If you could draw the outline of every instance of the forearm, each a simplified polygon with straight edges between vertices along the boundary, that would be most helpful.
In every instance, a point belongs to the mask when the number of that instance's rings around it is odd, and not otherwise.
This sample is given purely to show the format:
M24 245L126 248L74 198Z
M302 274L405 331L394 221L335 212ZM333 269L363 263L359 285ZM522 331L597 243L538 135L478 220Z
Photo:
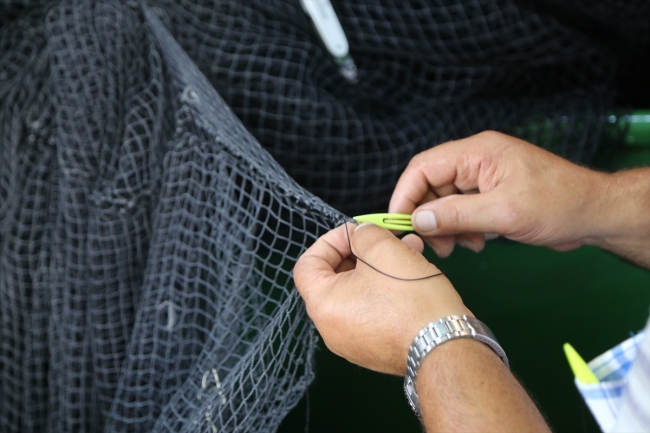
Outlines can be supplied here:
M642 168L605 175L603 192L595 218L599 219L599 232L589 243L593 244L619 255L650 270L650 168Z
M496 354L483 343L469 339L459 339L442 344L433 350L425 359L418 372L417 389L425 427L428 433L440 431L445 432L485 432L489 431L510 432L550 432L547 424L528 395Z

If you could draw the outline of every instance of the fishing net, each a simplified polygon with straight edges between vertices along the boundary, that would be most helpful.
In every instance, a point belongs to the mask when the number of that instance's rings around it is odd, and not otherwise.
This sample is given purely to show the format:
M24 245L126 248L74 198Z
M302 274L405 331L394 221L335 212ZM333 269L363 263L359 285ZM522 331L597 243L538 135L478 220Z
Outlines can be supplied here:
M318 338L292 285L291 270L297 256L322 233L353 213L384 210L396 179L412 155L435 144L491 128L521 136L576 161L588 161L603 142L616 143L626 128L615 116L616 56L605 45L548 15L510 1L478 0L421 2L393 0L334 1L360 75L355 85L341 75L296 0L214 1L94 1L90 0L24 1L1 0L0 9L0 432L274 431L313 380L313 352ZM631 20L625 31L643 33L649 6L627 2L611 9Z

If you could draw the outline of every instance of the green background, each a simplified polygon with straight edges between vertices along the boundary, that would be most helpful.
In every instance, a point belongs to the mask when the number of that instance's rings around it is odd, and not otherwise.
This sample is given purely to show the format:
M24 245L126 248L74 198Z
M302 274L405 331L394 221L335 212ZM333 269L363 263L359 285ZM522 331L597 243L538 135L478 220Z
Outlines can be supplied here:
M509 356L513 373L518 377L538 405L553 429L559 432L600 432L591 414L574 386L573 377L562 351L563 342L570 342L586 360L591 360L644 327L650 310L650 272L637 267L611 254L592 247L584 247L570 252L560 253L541 247L534 247L498 239L489 243L479 255L458 247L449 259L439 259L430 250L425 253L429 259L445 272L475 315L490 326ZM317 432L417 432L421 430L402 393L402 379L364 370L330 353L321 342L316 357L316 378L306 397L287 417L279 431L284 433L304 431ZM600 156L595 165L609 170L650 164L650 148L629 146L612 155Z

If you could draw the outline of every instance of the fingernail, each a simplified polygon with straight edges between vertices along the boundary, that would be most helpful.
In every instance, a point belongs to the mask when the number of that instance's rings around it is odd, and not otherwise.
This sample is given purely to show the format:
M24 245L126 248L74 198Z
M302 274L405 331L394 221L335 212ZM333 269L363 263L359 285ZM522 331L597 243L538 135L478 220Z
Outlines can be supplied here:
M433 212L429 210L423 210L416 213L413 219L414 225L418 232L429 232L433 231L437 229L437 224L435 216Z
M495 239L499 237L501 235L494 233L485 233L484 235L484 239L487 241Z
M356 229L355 227L354 232L358 231L361 228L365 226L371 225L373 224L369 222L365 222L356 226Z
M464 240L460 240L456 243L460 246L469 249L474 252L478 253L481 250L479 246L471 242Z

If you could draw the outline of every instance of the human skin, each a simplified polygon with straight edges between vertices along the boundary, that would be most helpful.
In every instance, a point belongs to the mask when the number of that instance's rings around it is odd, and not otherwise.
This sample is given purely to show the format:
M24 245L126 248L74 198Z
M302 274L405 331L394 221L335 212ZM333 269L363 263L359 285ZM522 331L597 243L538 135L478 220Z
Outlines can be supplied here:
M441 257L449 256L456 243L478 252L484 247L484 233L498 234L523 243L546 246L561 251L573 249L583 245L595 245L613 252L646 268L650 266L650 167L611 173L602 173L574 164L536 146L500 133L489 131L465 139L440 145L421 153L413 158L399 179L390 202L389 211L413 214L414 227Z
M423 242L413 234L401 241L388 231L371 224L359 225L347 224L325 234L301 256L294 269L294 281L306 304L307 311L330 350L356 364L380 372L404 376L408 349L415 335L427 324L436 318L454 314L471 314L448 279L442 275L418 281L401 281L384 276L353 257L350 249L361 253L364 260L388 274L412 278L436 274L440 271L422 255ZM346 230L350 232L350 244Z
M439 270L422 256L423 243L417 236L409 235L401 241L388 231L371 224L363 224L351 235L351 250L345 229L352 231L354 225L338 227L323 236L301 256L294 270L294 281L306 303L307 311L330 351L358 365L380 372L404 376L408 349L416 333L428 323L441 317L456 314L472 315L445 275L414 281L401 281L382 275L360 261L355 261L351 251L363 252L363 260L391 275L412 278L437 274ZM428 431L498 431L502 432L549 431L540 413L521 386L494 352L482 343L472 340L452 340L434 349L425 359L420 369L417 382L424 424Z
M390 204L390 212L412 213L415 228L441 257L449 255L457 242L479 252L484 246L485 233L502 235L517 241L567 251L585 244L600 246L650 269L650 169L644 168L611 174L597 172L574 164L518 139L494 132L486 132L466 139L437 146L415 157L400 178ZM404 375L408 348L418 331L428 323L450 314L471 314L444 275L419 281L401 281L379 274L354 258L348 245L345 227L339 227L320 238L299 260L294 270L295 283L306 303L307 310L327 345L333 352L361 366L385 373ZM429 431L549 431L538 410L517 381L488 347L475 340L456 339L436 347L420 366L416 387L419 394L424 426ZM372 225L361 225L351 236L352 250L361 254L363 259L390 275L411 278L435 274L438 270L422 256L422 241L413 234L399 240L387 231Z

